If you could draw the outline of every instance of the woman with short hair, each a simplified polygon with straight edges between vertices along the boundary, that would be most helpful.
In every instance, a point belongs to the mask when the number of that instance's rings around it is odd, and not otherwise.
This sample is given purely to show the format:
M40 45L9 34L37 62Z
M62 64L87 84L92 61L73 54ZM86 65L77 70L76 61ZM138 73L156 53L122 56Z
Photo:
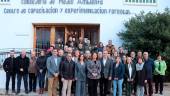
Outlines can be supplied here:
M99 60L98 59L97 53L93 52L95 53L92 53L92 59L88 61L87 62L87 70L88 84L88 88L89 96L97 96L97 88L99 80L101 77L101 73L100 75L101 69L101 64Z

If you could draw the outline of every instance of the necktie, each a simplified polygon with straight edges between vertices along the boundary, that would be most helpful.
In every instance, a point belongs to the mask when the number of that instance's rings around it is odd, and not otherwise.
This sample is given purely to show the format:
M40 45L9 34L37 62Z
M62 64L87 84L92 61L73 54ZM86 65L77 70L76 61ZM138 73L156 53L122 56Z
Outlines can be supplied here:
M159 60L159 65L158 69L160 72L161 68L161 64Z

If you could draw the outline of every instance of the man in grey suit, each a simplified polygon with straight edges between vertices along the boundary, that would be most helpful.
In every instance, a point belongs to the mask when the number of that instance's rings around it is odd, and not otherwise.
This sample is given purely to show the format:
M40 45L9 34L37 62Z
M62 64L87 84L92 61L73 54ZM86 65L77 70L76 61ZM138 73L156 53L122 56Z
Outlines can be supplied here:
M103 56L100 60L102 69L101 67L101 72L100 87L100 96L106 96L108 91L109 85L109 80L111 80L112 72L112 67L113 63L112 60L108 58L108 52L109 51L105 50L103 52Z
M59 70L60 63L61 61L59 57L57 57L58 53L58 50L56 49L55 48L52 52L52 56L48 57L47 62L47 70L48 74L47 72L48 82L48 96L57 96L57 92L56 92L58 84L58 80Z

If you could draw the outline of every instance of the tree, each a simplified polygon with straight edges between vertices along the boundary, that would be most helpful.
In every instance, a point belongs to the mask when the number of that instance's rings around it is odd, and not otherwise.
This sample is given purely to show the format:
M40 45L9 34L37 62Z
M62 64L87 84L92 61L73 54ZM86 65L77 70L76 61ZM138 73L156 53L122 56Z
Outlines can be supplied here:
M133 50L137 51L138 50L147 51L150 53L151 57L155 57L158 53L166 56L166 60L170 63L170 12L169 8L167 8L163 11L165 12L156 12L152 13L152 12L147 13L141 12L140 14L136 15L133 17L128 21L124 23L124 27L125 27L122 31L118 33L118 35L123 41L123 46L127 48L129 49L127 50Z

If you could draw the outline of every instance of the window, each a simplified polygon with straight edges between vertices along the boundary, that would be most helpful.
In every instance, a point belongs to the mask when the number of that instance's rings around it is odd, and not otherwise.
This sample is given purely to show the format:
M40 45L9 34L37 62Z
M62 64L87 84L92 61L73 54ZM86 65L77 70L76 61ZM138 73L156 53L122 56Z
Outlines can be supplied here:
M0 0L2 2L10 2L10 0Z
M97 42L98 44L99 38L98 36L99 32L98 34L99 28L98 26L95 27L89 27L85 28L84 33L84 38L88 38L88 40L90 40L92 45L93 45Z
M10 5L10 0L0 0L0 6L3 5Z
M55 42L57 42L57 39L61 39L62 42L65 42L65 28L63 27L56 27L55 32L56 32L55 35L56 35L55 38Z
M131 5L157 5L157 0L124 0L124 4Z
M36 48L42 49L46 49L49 48L50 44L50 28L48 27L45 28L41 27L37 27L36 30Z
M86 38L91 41L91 44L95 44L95 42L99 42L99 33L100 25L98 24L33 24L34 28L34 39L33 44L34 48L39 49L48 49L52 43L53 44L56 46L57 46L61 47L61 44L57 42L59 41L62 42L62 48L67 41L69 37L70 36L74 38L75 38L76 42L80 37Z

